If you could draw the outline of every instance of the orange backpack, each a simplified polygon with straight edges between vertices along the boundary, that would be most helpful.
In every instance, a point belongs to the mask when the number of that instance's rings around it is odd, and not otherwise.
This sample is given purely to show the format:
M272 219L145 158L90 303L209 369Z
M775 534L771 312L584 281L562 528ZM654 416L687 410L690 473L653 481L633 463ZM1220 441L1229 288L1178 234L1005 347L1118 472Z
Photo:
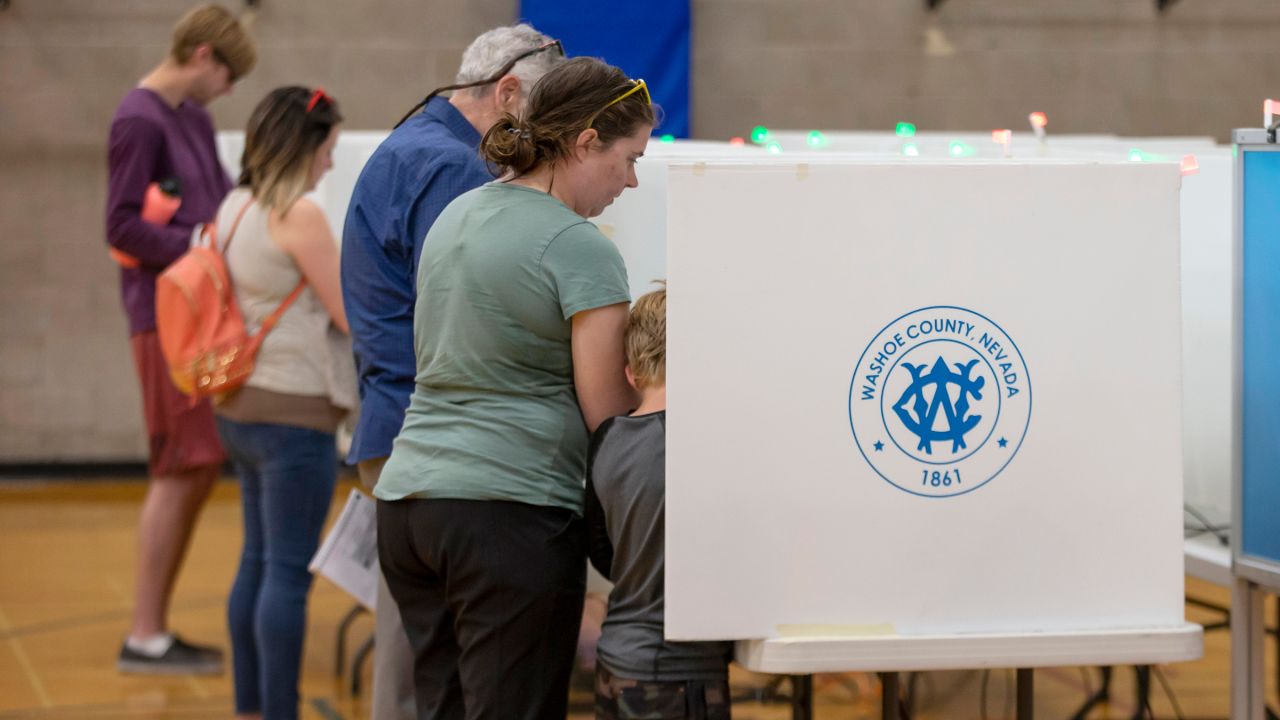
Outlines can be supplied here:
M223 247L219 250L215 228L207 224L204 234L205 244L195 245L159 275L156 285L156 318L159 341L173 382L179 390L195 399L224 394L239 389L253 372L256 355L266 335L305 288L304 278L263 322L258 332L249 336L236 300L224 257L240 221L254 200L250 199L237 215Z

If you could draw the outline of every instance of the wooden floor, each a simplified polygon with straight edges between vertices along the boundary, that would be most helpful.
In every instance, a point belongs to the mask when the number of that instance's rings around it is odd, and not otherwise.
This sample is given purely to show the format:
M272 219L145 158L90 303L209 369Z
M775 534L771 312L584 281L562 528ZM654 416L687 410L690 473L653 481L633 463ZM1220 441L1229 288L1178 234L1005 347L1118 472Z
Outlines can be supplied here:
M0 690L0 720L27 718L106 720L130 718L214 719L232 717L230 677L147 678L118 675L113 666L127 623L131 601L136 517L145 485L133 479L70 482L0 481ZM175 596L172 618L175 628L193 640L228 645L223 611L241 541L236 484L230 481L220 484L201 521ZM348 682L334 679L336 627L353 602L328 581L318 580L311 596L310 619L302 682L303 717L319 720L352 720L368 717L368 696L352 697ZM1206 634L1204 660L1160 668L1168 692L1157 679L1153 693L1153 710L1157 718L1175 718L1169 694L1175 696L1183 718L1228 718L1229 638L1225 630ZM971 671L921 674L916 680L915 719L1012 718L1012 673ZM817 718L879 718L878 684L867 675L818 675L815 684ZM1056 720L1070 718L1099 679L1096 670L1053 668L1036 672L1036 717ZM740 720L789 718L787 705L757 700L769 696L769 678L735 670L732 677L735 693L734 716ZM1092 712L1089 718L1128 718L1134 715L1132 671L1117 670L1111 703ZM1223 589L1188 578L1189 594L1225 605L1229 599ZM590 695L575 689L573 717L589 717ZM371 632L372 620L366 615L355 622L352 645L357 645ZM1188 605L1188 619L1203 623L1215 621L1215 614ZM349 479L338 488L333 507L335 514L353 485Z

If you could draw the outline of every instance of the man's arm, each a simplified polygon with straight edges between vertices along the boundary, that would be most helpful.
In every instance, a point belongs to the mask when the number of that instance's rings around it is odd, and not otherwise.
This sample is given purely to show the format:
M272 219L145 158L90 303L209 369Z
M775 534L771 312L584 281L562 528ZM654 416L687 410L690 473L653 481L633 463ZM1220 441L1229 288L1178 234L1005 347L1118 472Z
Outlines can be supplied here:
M164 268L187 251L192 228L178 225L157 226L143 220L141 214L147 188L150 183L162 179L154 177L157 159L164 145L163 131L152 123L136 117L114 121L111 130L108 148L107 242L114 248L138 260L141 264L157 268Z

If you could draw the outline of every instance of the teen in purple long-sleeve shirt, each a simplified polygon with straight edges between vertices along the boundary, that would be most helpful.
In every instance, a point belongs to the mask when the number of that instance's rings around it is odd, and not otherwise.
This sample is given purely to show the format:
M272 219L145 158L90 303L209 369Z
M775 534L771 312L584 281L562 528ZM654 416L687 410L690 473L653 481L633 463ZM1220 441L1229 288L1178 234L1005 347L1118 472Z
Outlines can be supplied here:
M234 15L218 5L201 5L188 12L175 26L170 54L124 97L112 122L108 142L108 194L106 212L106 238L121 267L121 285L149 441L149 483L140 518L135 603L131 627L118 656L117 668L123 672L157 674L220 672L222 664L221 650L187 643L168 631L167 619L170 597L198 515L218 476L224 458L209 402L192 403L171 382L156 333L155 282L157 275L186 251L194 226L211 220L231 184L216 157L213 125L204 106L230 91L236 79L250 70L257 59L254 45ZM181 183L182 203L169 223L162 226L143 221L142 213L148 185L173 178Z
M213 123L206 109L188 98L174 109L152 89L137 87L126 95L113 118L108 145L107 243L138 261L138 268L121 267L122 294L131 336L155 329L155 282L157 275L187 250L194 227L211 220L233 184L217 160ZM181 204L168 226L157 226L142 220L141 213L148 184L177 177L181 188Z

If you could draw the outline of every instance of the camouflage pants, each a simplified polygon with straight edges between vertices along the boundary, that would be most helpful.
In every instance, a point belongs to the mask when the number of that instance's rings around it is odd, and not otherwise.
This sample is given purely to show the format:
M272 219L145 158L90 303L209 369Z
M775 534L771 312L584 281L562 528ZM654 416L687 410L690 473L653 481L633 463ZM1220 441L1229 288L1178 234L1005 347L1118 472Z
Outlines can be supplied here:
M630 680L613 677L601 664L597 663L596 674L595 711L597 720L672 720L685 718L689 720L730 720L730 698L727 677L713 680L658 682Z

